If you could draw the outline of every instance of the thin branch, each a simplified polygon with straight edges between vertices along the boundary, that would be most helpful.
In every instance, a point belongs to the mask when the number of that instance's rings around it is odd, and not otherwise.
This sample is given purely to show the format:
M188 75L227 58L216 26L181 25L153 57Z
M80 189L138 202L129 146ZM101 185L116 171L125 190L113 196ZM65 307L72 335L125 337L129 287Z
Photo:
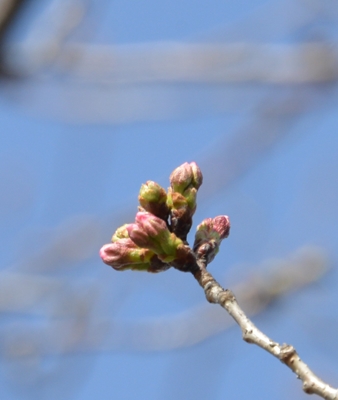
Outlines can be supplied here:
M306 394L315 394L327 400L338 400L338 390L332 387L320 379L301 359L293 346L285 344L281 345L271 339L258 329L239 306L235 297L231 290L222 288L219 284L206 269L206 264L199 260L198 263L199 268L193 272L194 276L204 290L207 300L211 303L218 304L227 311L241 328L244 340L249 343L255 344L268 352L277 358L291 369L303 383L303 389Z

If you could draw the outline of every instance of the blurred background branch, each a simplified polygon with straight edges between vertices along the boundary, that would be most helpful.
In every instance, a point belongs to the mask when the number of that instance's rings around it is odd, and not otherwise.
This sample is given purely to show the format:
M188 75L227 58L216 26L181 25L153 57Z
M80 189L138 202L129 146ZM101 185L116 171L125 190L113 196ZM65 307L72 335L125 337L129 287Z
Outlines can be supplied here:
M14 357L23 357L52 354L82 352L93 352L117 350L164 351L194 345L234 325L233 319L224 319L221 310L212 308L208 305L202 304L175 315L130 322L90 315L90 310L94 305L93 301L98 295L99 288L102 283L96 282L86 285L79 291L78 287L71 286L63 280L46 278L38 275L1 272L0 277L0 312L31 313L46 317L50 320L43 335L12 337L13 329L24 332L34 331L34 324L16 322L2 330L3 339L7 346L2 349L3 355ZM322 250L311 247L307 247L298 250L295 254L284 260L267 260L262 265L252 268L255 272L244 281L231 284L248 315L253 315L262 311L280 297L317 281L328 269L327 259ZM31 348L32 353L22 352L22 348ZM17 293L22 294L18 298Z

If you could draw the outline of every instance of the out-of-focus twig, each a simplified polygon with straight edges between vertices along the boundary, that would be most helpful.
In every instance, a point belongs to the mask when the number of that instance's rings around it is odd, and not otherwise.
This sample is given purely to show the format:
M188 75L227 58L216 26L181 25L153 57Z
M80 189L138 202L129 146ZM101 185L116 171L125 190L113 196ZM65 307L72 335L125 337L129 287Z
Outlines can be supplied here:
M8 27L12 24L13 20L23 4L28 2L30 1L24 0L2 0L0 3L0 41L3 40L4 35L8 32L7 31Z
M4 52L5 44L5 40L9 30L15 21L17 16L24 5L30 1L28 0L2 0L0 3L0 75L3 75L5 77L12 77L16 75L10 70L6 66L6 56Z
M85 15L87 5L85 0L53 0L39 16L37 17L28 34L22 41L16 44L12 44L6 48L7 63L12 69L17 71L21 76L28 77L37 72L40 72L52 64L62 50L66 40L73 31L81 22Z

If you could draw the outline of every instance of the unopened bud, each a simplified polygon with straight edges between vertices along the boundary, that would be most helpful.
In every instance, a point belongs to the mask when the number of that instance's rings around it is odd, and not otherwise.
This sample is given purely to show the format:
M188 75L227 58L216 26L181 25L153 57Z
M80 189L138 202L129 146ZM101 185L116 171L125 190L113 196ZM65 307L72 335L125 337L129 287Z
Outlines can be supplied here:
M169 209L166 203L167 199L167 195L165 190L161 186L155 182L151 181L147 181L146 183L142 185L140 190L138 199L139 199L140 204L145 211L147 211L164 220L167 220L169 213Z
M147 212L138 212L135 219L136 223L128 226L128 234L132 241L140 247L148 248L157 254L158 258L162 261L167 263L173 261L176 256L178 246L184 243L173 233L170 233L165 222L161 219Z
M199 188L202 184L203 180L203 176L201 171L197 164L195 162L191 162L190 164L192 172L193 178L193 186L195 189L199 189Z
M134 224L129 224L128 228L128 234L131 240L138 246L142 248L148 248L150 249L155 253L157 254L163 251L160 245L149 236L145 230L136 223Z
M187 197L177 192L173 192L173 188L169 188L168 193L168 203L171 210L170 221L171 219L171 227L174 233L180 238L184 241L186 241L187 235L192 225L192 217L195 211L196 207L196 189L192 188L186 190L185 193L188 193Z
M197 203L196 205L197 189L193 187L185 190L184 195L185 198L188 206L190 210L191 215L193 215L196 209Z
M166 235L168 231L169 233L166 223L161 219L148 212L138 212L136 215L135 220L136 224L137 224L146 232L148 236L158 239L159 238L163 235Z
M189 163L186 162L180 166L173 171L170 176L170 180L171 186L174 192L178 192L183 194L186 189L190 187L197 189L201 186L203 179L202 172L198 166L195 162Z
M115 232L112 237L112 242L116 242L121 239L124 239L129 237L127 229L127 226L130 224L124 224L124 225L118 228Z
M150 261L154 254L155 253L146 248L140 248L129 238L126 239L121 239L113 243L107 244L103 246L100 250L100 256L105 264L112 266L115 269L121 269L128 265L135 264L139 264L141 265L146 264ZM144 267L140 267L141 269Z
M208 218L202 221L202 222L197 228L193 249L195 253L198 258L203 258L209 263L215 256L219 250L220 243L224 238L228 237L230 229L230 222L228 216L220 216L213 218Z
M197 189L201 186L203 179L201 171L195 162L189 163L186 162L174 170L170 176L170 180L171 186L168 191L167 202L170 209L170 213L171 227L173 231L178 236L184 241L186 241L187 236L192 224L192 217L196 209L196 205Z
M228 237L230 232L230 221L228 216L224 215L220 216L218 216L213 219L213 230L219 234L221 240Z
M121 271L127 270L144 271L156 273L164 271L171 267L170 265L160 260L155 253L148 249L139 247L129 238L127 239L122 239L116 242L105 245L100 249L100 256L105 263L111 266L116 270Z
M185 163L178 167L171 173L170 178L170 183L172 188L174 192L183 193L186 188L190 185L193 179L193 176L191 167L189 163L185 162Z
M230 224L229 217L224 215L225 216L218 216L214 218L206 218L198 225L195 237L195 241L204 241L214 239L220 242L222 240L227 237L228 237L230 229Z

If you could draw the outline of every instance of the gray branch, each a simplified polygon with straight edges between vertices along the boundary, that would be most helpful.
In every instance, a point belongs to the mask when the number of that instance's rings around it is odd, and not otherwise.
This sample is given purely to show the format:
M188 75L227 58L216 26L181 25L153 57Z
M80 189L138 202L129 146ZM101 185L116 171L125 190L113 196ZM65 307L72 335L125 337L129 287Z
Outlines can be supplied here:
M338 389L332 387L320 379L301 359L293 346L285 344L281 345L271 339L258 329L246 315L239 305L232 291L228 289L223 289L220 285L206 269L206 265L199 262L199 270L194 272L194 276L205 291L206 298L211 303L218 304L225 309L240 327L245 341L249 343L255 344L268 352L277 358L291 369L303 383L303 389L306 394L315 394L327 400L338 400Z

